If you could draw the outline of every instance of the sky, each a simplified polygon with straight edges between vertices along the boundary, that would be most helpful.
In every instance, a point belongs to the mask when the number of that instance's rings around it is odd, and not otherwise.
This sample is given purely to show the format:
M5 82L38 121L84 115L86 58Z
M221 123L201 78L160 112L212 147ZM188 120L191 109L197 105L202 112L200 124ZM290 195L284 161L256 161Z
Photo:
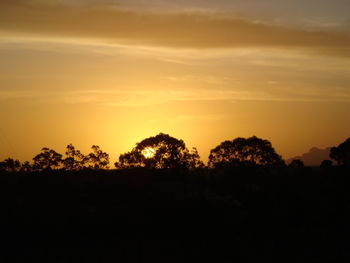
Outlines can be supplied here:
M30 160L45 146L62 153L69 142L87 154L91 145L96 144L109 154L113 163L121 154L129 151L141 140L162 132L185 141L188 148L197 147L202 159L206 161L210 150L223 141L241 137L257 136L271 141L276 151L286 159L306 152L314 146L321 148L338 145L350 136L350 17L350 2L346 0L215 0L172 0L99 0L0 0L0 160L10 156L22 160Z

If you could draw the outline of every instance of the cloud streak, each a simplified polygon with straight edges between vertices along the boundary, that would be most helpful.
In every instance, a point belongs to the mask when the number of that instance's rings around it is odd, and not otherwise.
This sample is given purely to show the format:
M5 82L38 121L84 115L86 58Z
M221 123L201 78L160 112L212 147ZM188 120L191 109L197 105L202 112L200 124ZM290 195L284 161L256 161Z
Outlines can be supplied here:
M272 102L342 102L350 102L350 95L345 91L340 90L326 97L324 94L313 94L306 90L298 92L285 92L285 94L272 94L267 91L250 91L222 89L215 89L213 90L180 90L171 92L164 90L79 90L74 91L48 92L43 94L42 91L11 90L0 90L0 101L4 102L14 100L28 103L33 102L68 104L71 105L75 104L80 105L85 104L109 107L128 108L132 107L134 108L151 106L182 102L196 102L205 101L210 102L233 103L242 101L261 102L267 101Z
M0 30L5 31L63 37L81 37L102 39L107 42L169 47L174 48L221 48L244 47L305 47L318 48L329 55L349 54L350 37L347 33L314 32L254 22L216 13L206 14L193 12L179 13L153 13L120 9L110 5L99 6L91 4L82 6L62 5L45 5L37 2L20 1L0 1Z

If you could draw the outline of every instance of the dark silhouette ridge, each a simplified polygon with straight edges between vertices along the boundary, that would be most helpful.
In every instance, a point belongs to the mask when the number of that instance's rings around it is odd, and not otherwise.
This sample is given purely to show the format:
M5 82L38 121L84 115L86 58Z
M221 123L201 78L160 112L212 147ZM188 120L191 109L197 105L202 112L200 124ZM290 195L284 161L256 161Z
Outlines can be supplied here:
M298 156L291 158L286 161L288 165L291 162L296 159L300 159L306 166L319 166L323 160L325 160L329 158L330 151L331 147L329 147L322 149L315 147L312 148L308 151L310 152L305 153L300 156Z
M87 170L74 171L52 170L32 172L26 177L22 172L0 176L0 205L2 213L1 220L3 245L0 256L1 262L22 262L31 259L42 262L99 262L103 261L128 262L255 262L259 261L278 262L331 262L335 257L337 262L348 262L350 258L348 201L350 197L348 189L350 182L349 171L344 167L337 166L328 171L313 169L302 170L300 176L288 172L290 168L285 168L274 174L275 169L247 169L235 168L230 170L200 169L184 172L169 169Z
M296 161L289 167L285 166L268 141L253 137L253 140L239 138L241 150L233 153L242 158L238 166L236 160L228 168L216 165L214 169L203 168L185 169L145 169L145 167L130 169L106 170L108 157L98 146L93 146L92 153L84 155L69 143L65 156L61 156L61 164L57 166L60 154L45 147L37 159L43 163L43 169L34 170L28 162L21 164L10 157L0 164L0 200L1 214L0 219L2 244L0 256L0 262L25 262L29 260L39 262L233 262L350 262L349 226L350 168L342 163L333 166L331 160L325 160L322 167L302 167L302 161ZM136 146L142 151L145 147L155 147L159 144L167 150L151 164L177 164L179 159L163 160L170 156L186 156L166 154L173 148L175 153L185 147L183 141L161 134L146 139ZM260 152L268 147L267 157ZM345 150L338 155L343 158ZM338 150L347 148L337 146ZM154 150L149 156L156 155Z

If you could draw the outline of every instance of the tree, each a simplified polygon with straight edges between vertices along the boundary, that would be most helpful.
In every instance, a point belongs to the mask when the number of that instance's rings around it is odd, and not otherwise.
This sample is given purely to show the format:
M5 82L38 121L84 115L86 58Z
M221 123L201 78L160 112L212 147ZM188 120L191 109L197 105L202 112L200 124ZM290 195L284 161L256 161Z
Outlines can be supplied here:
M109 167L109 155L105 152L102 151L99 146L95 145L94 145L90 148L94 151L91 153L86 157L84 162L86 161L88 165L89 168L94 169L108 169Z
M132 152L128 152L124 154L121 154L119 158L119 162L117 162L115 163L115 167L119 169L136 168L141 167L145 167L144 161L146 161L144 155L143 155L138 152L134 150L130 151Z
M199 155L196 147L193 147L191 151L192 152L187 151L186 150L184 154L185 166L190 169L199 168L203 168L205 167L204 163L200 160L200 156Z
M332 147L330 151L330 157L338 162L338 165L343 165L350 166L350 138L349 138L340 144L336 147Z
M330 160L323 160L321 164L320 163L320 168L325 169L329 169L333 166L333 162Z
M2 170L8 172L15 172L20 170L21 165L19 160L16 160L11 158L7 158L2 162L0 162L0 170Z
M46 148L42 148L41 153L35 156L33 159L34 162L33 167L36 170L51 170L59 167L62 163L62 155L51 149L44 147Z
M67 149L65 153L66 157L66 158L62 160L64 168L71 171L82 170L84 167L87 160L86 156L83 155L80 151L75 149L75 148L72 144L68 144L70 145L67 145Z
M179 140L167 134L161 133L155 136L147 138L136 144L136 147L130 152L120 155L119 162L114 163L116 167L121 169L130 168L143 167L157 169L169 169L178 168L191 169L204 166L195 147L191 152L187 149L183 140Z
M303 168L305 166L303 161L300 159L294 159L288 166L289 168L293 168L298 169Z
M211 168L230 167L255 166L277 166L285 164L280 155L277 154L269 141L261 139L255 136L248 138L237 138L231 141L225 141L210 151L208 166Z
M25 161L21 166L20 171L23 172L28 172L32 171L32 165L27 161Z

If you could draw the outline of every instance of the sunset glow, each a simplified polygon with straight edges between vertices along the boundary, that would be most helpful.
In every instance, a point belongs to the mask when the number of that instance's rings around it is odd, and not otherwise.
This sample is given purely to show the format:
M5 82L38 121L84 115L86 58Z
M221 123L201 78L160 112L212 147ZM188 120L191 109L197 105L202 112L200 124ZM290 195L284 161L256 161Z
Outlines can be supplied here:
M209 0L170 1L114 0L91 1L69 0L58 1L50 0L0 0L0 117L2 121L0 128L0 158L14 157L22 161L29 160L45 146L63 153L67 144L72 143L85 154L94 143L100 146L115 160L144 138L163 132L185 141L188 148L196 147L202 159L207 162L210 150L224 140L255 135L270 140L275 148L285 159L305 153L315 146L322 148L337 145L350 135L350 59L349 2L338 0L305 1ZM145 148L144 156L149 159L155 152Z

